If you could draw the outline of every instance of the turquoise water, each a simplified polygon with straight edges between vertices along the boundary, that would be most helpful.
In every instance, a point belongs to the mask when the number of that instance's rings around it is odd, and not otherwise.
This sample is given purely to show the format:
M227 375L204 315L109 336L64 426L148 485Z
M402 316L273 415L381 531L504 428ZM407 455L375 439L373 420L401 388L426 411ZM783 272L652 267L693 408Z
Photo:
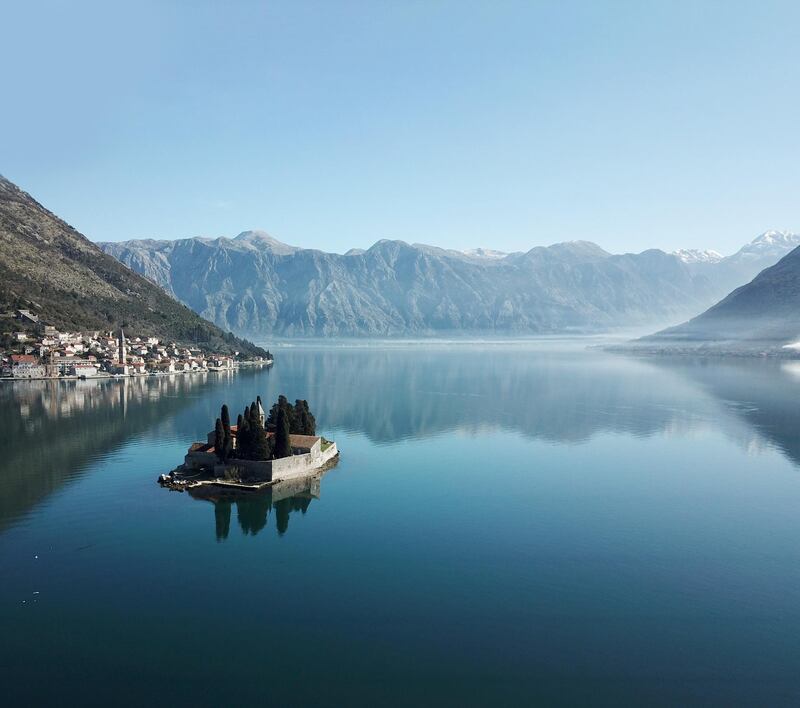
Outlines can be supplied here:
M6 705L59 704L332 705L793 705L800 696L800 365L760 361L638 360L551 344L282 348L273 370L118 382L31 383L0 387L0 403L5 437L0 504L0 668ZM341 462L315 486L242 502L198 500L158 488L155 477L180 462L188 444L208 431L222 401L237 411L258 394L269 401L279 394L310 400L320 432L340 444Z

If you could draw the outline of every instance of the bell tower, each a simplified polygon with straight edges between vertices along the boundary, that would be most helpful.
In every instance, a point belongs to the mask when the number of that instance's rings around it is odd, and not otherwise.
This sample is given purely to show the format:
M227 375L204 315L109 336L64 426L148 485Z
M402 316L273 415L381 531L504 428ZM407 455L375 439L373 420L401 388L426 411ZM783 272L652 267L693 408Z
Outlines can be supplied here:
M126 351L124 331L120 327L119 340L118 359L120 367L124 367L126 364Z

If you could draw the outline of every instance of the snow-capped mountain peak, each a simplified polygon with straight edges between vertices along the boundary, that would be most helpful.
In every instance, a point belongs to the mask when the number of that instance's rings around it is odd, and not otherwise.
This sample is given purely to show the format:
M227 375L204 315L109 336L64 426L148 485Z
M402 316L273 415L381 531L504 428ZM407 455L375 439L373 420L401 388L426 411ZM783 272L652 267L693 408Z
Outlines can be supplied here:
M719 253L713 250L685 249L679 249L671 253L685 263L716 263L722 260L723 256Z
M481 248L472 249L463 251L465 255L475 258L492 259L500 259L504 258L509 254L496 250Z
M762 258L766 256L776 255L781 256L800 245L800 234L787 231L774 230L770 230L763 233L741 249L732 257L742 259L747 259Z

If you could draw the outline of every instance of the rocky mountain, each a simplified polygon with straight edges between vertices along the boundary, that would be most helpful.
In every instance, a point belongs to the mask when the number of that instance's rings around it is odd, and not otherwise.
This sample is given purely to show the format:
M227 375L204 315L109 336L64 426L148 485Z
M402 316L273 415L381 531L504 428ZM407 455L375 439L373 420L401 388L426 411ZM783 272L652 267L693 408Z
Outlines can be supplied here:
M690 269L693 273L707 277L713 281L718 291L714 301L708 303L708 307L734 289L748 282L762 270L775 264L784 256L800 244L800 234L775 230L764 232L730 256L723 257L715 251L705 250L684 249L674 252Z
M575 241L509 254L481 249L465 252L383 239L365 251L354 249L342 255L288 246L261 232L247 231L234 238L194 238L171 241L135 241L99 244L106 252L163 287L169 293L218 325L253 336L390 336L464 332L535 333L593 331L658 322L669 324L698 313L781 256L764 253L754 258L685 258L653 249L637 254L611 254L589 241Z
M681 325L664 330L640 341L644 346L703 347L733 349L783 349L800 340L800 247L796 247L776 264L762 271L750 282L736 289L721 301L700 315Z
M5 312L25 307L39 315L43 321L67 330L84 329L110 329L122 325L138 335L155 336L167 340L192 343L220 352L236 350L253 354L263 354L263 350L222 330L172 298L150 280L130 270L41 205L11 182L0 176L0 311Z

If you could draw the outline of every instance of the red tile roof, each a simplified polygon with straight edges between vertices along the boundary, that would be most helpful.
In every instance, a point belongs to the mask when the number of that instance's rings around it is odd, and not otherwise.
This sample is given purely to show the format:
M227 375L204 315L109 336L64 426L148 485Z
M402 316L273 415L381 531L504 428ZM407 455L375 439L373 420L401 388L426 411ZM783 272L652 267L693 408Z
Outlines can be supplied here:
M316 442L320 440L320 437L316 436L306 435L290 434L290 444L295 447L304 448L311 448Z

